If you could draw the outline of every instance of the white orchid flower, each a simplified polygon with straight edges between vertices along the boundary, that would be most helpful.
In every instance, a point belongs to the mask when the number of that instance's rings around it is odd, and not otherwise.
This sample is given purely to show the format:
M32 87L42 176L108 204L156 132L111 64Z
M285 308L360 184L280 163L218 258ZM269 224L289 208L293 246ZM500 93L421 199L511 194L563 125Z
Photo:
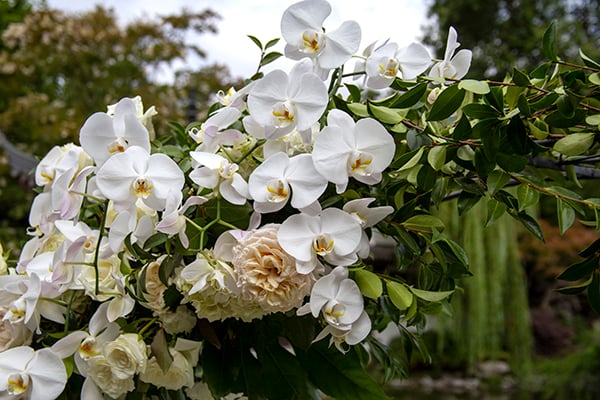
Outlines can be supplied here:
M38 164L35 171L35 181L38 186L44 186L47 188L53 186L57 178L66 175L66 179L69 183L77 173L87 166L91 166L92 160L88 154L80 147L70 143L63 146L54 146L48 153Z
M307 57L312 59L319 74L324 80L329 70L340 66L350 59L352 55L358 51L361 38L361 30L359 24L354 21L345 21L338 29L325 32L323 28L323 22L331 14L331 7L328 2L321 0L305 0L292 5L284 11L281 22L281 29L282 35L286 42L285 55L289 58L297 60Z
M226 145L230 146L244 139L243 133L235 129L226 129L240 118L242 112L235 108L228 108L223 109L209 117L205 122L201 124L200 129L192 129L189 133L193 140L200 144L196 150L206 152L215 153L221 145Z
M358 253L359 257L366 258L370 255L370 246L369 239L364 229L367 228L372 227L389 215L394 212L394 208L390 206L368 207L375 199L373 198L363 198L349 201L343 206L343 210L347 212L357 220L363 229L361 238L361 242Z
M29 346L19 346L0 353L0 397L8 399L13 398L24 398L40 400L54 400L61 394L65 387L67 380L67 373L61 358L48 348L41 349L36 351Z
M309 60L303 60L295 65L288 74L281 70L272 71L254 84L248 96L248 109L253 119L259 124L265 126L265 138L270 139L275 139L289 133L295 129L302 132L309 132L313 124L317 122L324 112L328 102L327 88L320 78L311 71L311 64Z
M152 123L152 117L158 114L158 113L153 105L145 111L141 97L139 95L132 98L127 98L133 102L135 109L135 113L137 118L148 131L150 140L154 140L155 134L154 127ZM112 117L114 116L118 103L107 106L107 114Z
M108 249L102 253L102 257L108 257L121 251L125 247L124 242L125 238L131 234L130 239L131 244L136 243L143 245L146 240L156 232L155 221L157 219L156 212L148 208L138 201L135 209L122 211L119 213L111 223L108 238L109 251Z
M369 88L378 89L382 89L391 85L397 76L404 80L412 80L427 69L431 63L431 56L427 50L423 45L417 43L413 43L406 47L400 49L396 43L388 43L373 51L371 55L367 58L365 65L365 69L367 76L366 84Z
M108 159L113 155L123 152L132 146L137 146L142 148L148 152L150 151L150 143L149 134L147 130L137 117L137 112L135 103L132 99L124 98L117 103L114 109L113 116L102 112L95 113L86 120L80 131L80 143L83 148L94 160L97 166L101 166Z
M316 342L331 334L330 344L334 343L337 349L341 352L345 353L348 349L343 347L341 344L346 343L350 345L354 345L359 343L367 337L371 330L372 324L370 319L367 313L364 310L360 315L358 319L351 324L338 326L328 325L320 332L314 340Z
M189 240L186 234L186 219L184 214L188 208L194 205L199 205L205 203L208 199L201 196L192 196L187 199L185 203L181 207L182 195L181 191L172 191L167 198L165 210L162 216L162 220L156 225L156 230L168 234L169 236L178 235L184 248L188 248L189 244Z
M199 168L195 168L189 175L191 180L202 187L213 189L217 188L224 199L233 204L240 205L244 204L249 197L248 188L248 184L237 171L239 169L238 165L217 154L202 152L190 152L190 155Z
M297 260L297 270L302 273L311 273L317 265L317 256L321 256L328 262L335 265L349 265L357 260L356 252L359 246L362 230L357 221L347 213L337 208L329 208L324 210L318 215L298 214L288 217L281 226L278 232L278 240L283 249Z
M149 151L137 146L132 146L123 152L116 154L100 167L96 175L96 186L107 199L113 200L115 209L119 211L131 208L140 197L146 205L155 210L164 210L166 199L170 190L182 190L185 179L183 173L176 163L166 155L159 153L150 155Z
M254 201L254 209L260 213L267 213L277 211L284 207L290 197L292 206L298 210L309 206L314 203L325 190L327 186L327 180L319 175L313 165L311 154L301 154L291 158L280 152L272 155L253 171L249 178L249 192Z
M76 217L79 213L83 200L83 193L85 193L86 183L87 176L94 172L95 168L90 166L84 168L73 177L68 173L63 174L56 178L51 190L53 210L57 211L61 219L71 219Z
M339 110L331 110L328 115L328 124L316 138L312 155L315 168L319 173L330 181L336 184L337 193L345 192L350 176L363 183L371 185L379 182L382 176L381 172L388 167L392 160L395 152L395 143L393 138L385 128L377 121L371 118L364 118L355 123L351 116Z
M467 49L462 49L455 54L456 49L461 45L457 40L457 33L454 27L450 27L447 42L446 48L443 60L435 64L428 75L433 78L452 79L462 79L467 73L471 63L472 55L472 51Z

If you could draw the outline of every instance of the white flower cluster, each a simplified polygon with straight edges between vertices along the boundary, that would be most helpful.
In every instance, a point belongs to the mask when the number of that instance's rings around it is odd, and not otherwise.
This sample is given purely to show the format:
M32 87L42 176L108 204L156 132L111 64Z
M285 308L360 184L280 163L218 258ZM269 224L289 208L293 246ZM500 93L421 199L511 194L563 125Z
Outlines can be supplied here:
M152 108L145 113L140 98L126 98L87 119L80 131L81 147L71 144L52 149L36 168L35 180L42 190L33 203L29 220L31 237L23 249L16 268L3 268L0 286L0 397L50 399L59 396L68 378L61 360L73 356L76 372L85 378L82 399L118 398L135 388L135 379L171 390L189 387L189 393L201 393L202 387L194 387L194 369L198 363L200 343L184 339L202 317L212 321L236 318L248 322L272 313L311 314L326 326L315 341L330 335L336 346L361 343L372 329L358 285L350 278L348 267L369 256L368 231L394 211L390 206L369 207L376 199L345 197L343 207L321 205L324 193L343 196L351 185L379 185L395 154L395 140L380 122L368 117L357 120L339 109L327 111L331 98L324 80L359 50L361 32L357 22L345 21L337 30L325 31L321 25L332 10L325 0L304 0L286 9L281 24L286 56L298 61L289 73L277 69L238 91L219 94L222 106L202 124L188 130L191 146L179 164L168 154L153 151ZM388 43L366 51L362 65L368 87L379 89L389 86L395 78L414 79L433 63L426 49L417 43L404 48ZM446 57L431 69L432 78L460 78L467 70L471 53L463 49L455 55L456 33L451 30ZM42 333L42 319L64 326L63 337L50 348L35 350L30 347L33 335ZM174 337L163 357L148 348L147 329L162 329ZM237 227L221 215L224 207L254 210L246 226ZM95 314L81 326L72 326L75 300L96 306ZM144 247L148 240L163 235L168 245L162 255ZM132 267L134 248L152 252L142 267ZM176 290L183 300L175 305L167 301L169 289ZM136 321L140 305L150 317ZM216 217L206 216L205 205L209 204ZM138 323L139 334L123 326ZM168 276L162 276L168 263L174 263ZM181 258L173 257L173 249L183 249ZM171 359L166 369L163 358Z

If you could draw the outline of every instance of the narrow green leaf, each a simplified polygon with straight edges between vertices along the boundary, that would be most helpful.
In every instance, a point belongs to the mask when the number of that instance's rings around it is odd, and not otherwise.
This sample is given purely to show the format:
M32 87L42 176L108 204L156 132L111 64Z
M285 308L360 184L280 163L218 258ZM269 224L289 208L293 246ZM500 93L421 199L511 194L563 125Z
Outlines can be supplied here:
M517 197L519 205L518 211L522 211L528 208L537 204L539 200L539 192L526 184L520 184L517 189Z
M279 52L268 52L270 53L265 54L262 59L260 63L260 66L264 66L276 60L282 56L283 56L283 54Z
M585 64L589 67L600 69L600 63L594 60L590 57L585 54L581 49L579 49L579 53L580 57Z
M351 84L346 83L344 84L350 93L351 99L354 102L360 102L361 100L361 90L358 86Z
M489 173L487 180L487 186L488 192L491 196L495 195L497 191L503 188L510 180L510 176L501 170L497 169Z
M481 120L486 119L495 119L501 116L500 112L494 108L486 104L478 103L471 103L463 107L463 112L468 116L473 119L477 119Z
M418 164L422 156L424 151L424 147L421 147L409 160L398 169L400 171L407 170L413 167Z
M459 88L464 89L473 93L478 94L485 94L489 93L490 89L488 83L484 81L481 81L469 79L466 79L459 82Z
M554 150L566 155L571 156L579 155L583 153L589 149L592 145L594 141L595 133L591 132L581 132L579 133L575 133L569 134L556 142L553 147Z
M376 299L380 297L383 291L383 286L381 280L377 275L372 272L368 271L364 269L360 269L355 271L354 279L358 285L362 294L369 298Z
M368 105L368 109L371 115L376 119L381 122L385 124L397 124L403 120L403 116L396 111L387 107L381 106L377 106L369 102Z
M422 97L425 93L427 88L427 83L423 82L423 83L418 84L412 88L401 95L388 106L394 108L408 108L414 106Z
M557 288L556 291L563 294L569 295L573 295L578 294L584 291L591 283L594 277L590 275L590 278L584 282L583 282L579 284L569 286Z
M254 36L250 35L247 35L247 37L251 39L255 45L259 47L259 49L263 50L263 46L259 39Z
M412 228L418 230L426 231L427 232L431 232L434 228L438 230L444 230L445 226L442 220L435 216L427 214L419 214L411 217L402 223L403 226L408 229Z
M529 105L528 101L525 95L525 93L520 93L518 100L517 105L521 114L526 117L532 116L531 115L531 109Z
M543 37L543 49L544 55L548 58L553 61L558 61L557 50L557 40L556 23L557 22L553 21L546 30Z
M503 215L506 211L506 205L493 199L489 199L487 206L487 215L485 225L486 227L491 225Z
M428 153L427 159L432 168L437 171L440 170L445 163L446 159L446 146L442 145L438 145L431 148Z
M559 280L572 281L577 281L589 277L598 265L599 258L598 255L595 255L577 263L571 265L564 271L555 278Z
M424 300L431 302L437 302L441 301L445 299L455 292L454 290L446 291L428 291L410 287L410 290L414 295Z
M388 281L386 284L387 291L391 301L400 311L403 311L410 307L413 302L413 295L409 289L403 284L393 281Z
M557 213L559 226L561 235L563 235L571 226L574 222L575 218L575 212L573 208L566 202L559 198L557 200Z
M458 85L452 85L443 90L433 104L427 118L428 121L437 121L445 119L449 117L458 110L465 96L465 90L458 87Z
M530 81L527 75L516 67L513 67L513 81L517 86L521 86L526 87L526 86L530 85Z
M536 236L539 240L544 241L543 231L535 219L530 216L524 212L520 212L514 216L532 233Z
M265 50L275 45L279 42L280 38L274 38L266 43L264 47Z
M581 257L586 257L586 258L592 255L592 254L600 252L600 238L599 238L589 245L583 250L578 253Z

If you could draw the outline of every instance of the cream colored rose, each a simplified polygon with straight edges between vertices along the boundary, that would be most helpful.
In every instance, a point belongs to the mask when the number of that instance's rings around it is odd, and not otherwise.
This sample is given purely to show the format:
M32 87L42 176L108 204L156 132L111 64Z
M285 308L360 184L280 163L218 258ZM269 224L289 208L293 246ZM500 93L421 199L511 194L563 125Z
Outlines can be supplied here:
M108 362L104 356L100 355L90 358L88 361L88 367L87 374L100 389L104 393L114 399L118 398L124 394L133 390L135 387L133 376L130 376L126 378L120 378L114 374L114 367Z
M145 291L143 292L143 296L146 301L143 305L152 310L160 313L166 310L166 307L163 295L167 288L161 281L159 276L160 266L166 255L165 255L150 263L144 268L144 282Z
M0 306L0 352L13 347L24 345L30 345L32 337L32 332L28 329L25 326L22 319L20 321L13 323L8 319L4 321L4 317L9 310L9 309L3 306Z
M174 358L167 372L163 372L157 361L154 357L150 359L146 368L145 371L140 374L140 379L144 382L150 383L158 387L163 387L169 390L178 390L185 386L190 386L194 384L193 366L188 361L180 352L173 349L169 349L170 354Z
M115 293L118 293L116 277L121 277L120 266L121 261L117 255L113 255L106 259L100 259L98 262L98 281L99 293L97 296L95 292L96 282L96 274L93 267L84 268L79 277L79 282L83 285L86 294L93 299L102 302L106 301L113 297Z
M130 333L122 334L113 341L106 344L103 349L103 354L106 360L111 367L115 376L120 379L125 379L145 370L147 363L147 353L145 343L141 340L137 334Z
M242 295L245 300L258 304L267 313L284 312L302 305L304 297L309 294L316 279L313 274L301 274L296 271L296 260L282 249L277 239L278 225L273 224L251 231L234 246L232 264L238 277L237 284L241 289Z

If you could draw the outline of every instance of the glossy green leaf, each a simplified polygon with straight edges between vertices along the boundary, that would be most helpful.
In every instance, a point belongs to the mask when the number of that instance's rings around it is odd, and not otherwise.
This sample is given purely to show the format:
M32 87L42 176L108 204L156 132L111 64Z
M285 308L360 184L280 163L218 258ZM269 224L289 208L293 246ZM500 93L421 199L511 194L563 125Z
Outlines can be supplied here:
M351 84L345 83L344 85L348 90L350 92L351 100L354 102L360 102L361 100L361 90L358 86Z
M575 295L583 292L591 283L593 279L593 276L589 276L591 277L587 280L579 284L563 287L557 288L556 291L562 294L571 295Z
M397 124L403 120L403 116L397 111L393 109L387 107L381 106L377 106L371 103L368 103L368 110L373 117L379 121L385 124Z
M514 216L532 233L536 236L539 240L544 241L543 231L539 225L536 220L529 215L524 212L520 212Z
M600 86L600 73L598 72L591 74L588 77L589 81L595 85Z
M577 281L589 277L596 267L598 267L598 263L599 259L598 255L596 255L586 259L582 261L571 265L555 279L561 280L570 281Z
M416 153L402 165L400 166L399 171L407 170L417 165L422 157L424 150L423 146L416 151Z
M432 168L437 171L440 170L446 161L446 146L442 145L438 145L431 148L428 153L427 159Z
M270 52L266 54L265 54L261 60L260 62L260 66L264 66L274 61L283 56L283 54L279 52Z
M277 44L280 40L280 38L275 38L269 41L265 44L264 49L267 49Z
M488 83L484 81L474 80L470 79L466 79L459 82L459 88L464 89L473 93L478 94L485 94L489 93L490 89Z
M414 300L413 295L409 289L403 284L393 281L388 281L386 284L387 291L391 301L400 311L403 311L410 307Z
M503 215L506 211L506 205L493 199L489 199L487 206L487 214L485 224L486 227L491 225Z
M583 52L580 48L579 53L580 57L585 64L588 67L600 69L600 63L594 60Z
M575 133L569 134L556 142L553 147L554 150L566 155L572 156L579 155L587 151L592 145L594 141L595 133L589 132L583 132L579 133Z
M445 299L455 292L454 290L446 291L428 291L410 287L410 290L414 295L424 300L431 302L437 302L441 301Z
M414 106L422 97L425 93L427 89L427 83L423 82L418 84L412 88L401 95L388 106L394 108L408 108Z
M489 173L487 180L487 185L488 193L493 196L497 191L501 189L510 181L511 177L507 174L501 170L497 169Z
M368 117L370 116L366 105L365 104L357 103L351 103L347 104L348 109L355 115L359 117Z
M543 44L542 48L544 55L548 58L553 61L558 61L557 50L558 46L557 45L557 40L556 23L557 22L553 21L546 30L543 37Z
M560 198L557 198L557 210L558 222L560 230L561 236L571 227L575 220L575 211L567 202Z
M589 257L595 253L599 253L600 251L600 238L598 238L584 249L578 253L581 257Z
M530 107L527 99L525 93L521 93L518 98L518 102L517 102L519 110L523 116L527 117L531 116L531 109Z
M421 231L430 232L434 229L442 230L445 226L442 220L435 216L427 214L419 214L411 217L402 223L403 226L408 229L413 229Z
M526 184L520 184L517 189L517 197L519 205L518 211L522 211L532 206L536 205L539 201L539 193L537 190Z
M489 105L481 103L472 103L464 106L463 111L466 115L473 119L477 119L481 120L486 119L493 119L497 118L502 115L494 108Z
M362 294L369 298L376 299L380 297L383 291L383 286L380 278L374 273L364 269L360 269L355 271L354 279L358 285Z
M258 47L259 47L259 49L263 50L263 46L259 39L254 36L250 35L247 35L247 37L251 39L254 44Z
M517 86L521 86L526 87L530 85L530 81L528 76L523 72L517 68L515 66L513 69L513 81Z
M437 121L445 119L449 117L458 110L465 96L465 90L458 87L458 85L453 85L448 87L440 93L436 100L433 104L427 118L428 121Z

